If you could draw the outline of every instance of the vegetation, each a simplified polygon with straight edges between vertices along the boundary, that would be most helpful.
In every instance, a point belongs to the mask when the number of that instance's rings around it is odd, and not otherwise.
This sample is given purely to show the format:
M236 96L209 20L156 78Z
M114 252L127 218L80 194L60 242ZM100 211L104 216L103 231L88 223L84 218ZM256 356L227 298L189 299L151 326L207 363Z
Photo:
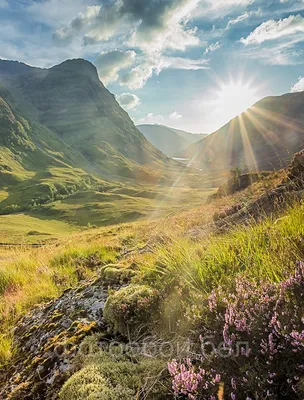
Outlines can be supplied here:
M98 336L94 336L85 339L80 348L80 354L74 362L75 368L81 368L63 387L59 395L60 400L81 400L85 398L106 400L120 400L118 399L130 400L142 397L153 400L164 398L168 393L169 381L165 361L160 359L156 360L139 357L130 358L130 356L121 352L119 348L112 347L110 352L107 350L101 350L98 344ZM167 386L159 382L161 377L167 382Z
M104 235L105 229L75 235L76 245L66 243L57 248L50 246L47 251L24 249L12 263L0 266L2 299L1 312L2 317L1 354L2 362L9 359L14 352L9 331L10 326L34 304L59 295L65 288L76 285L79 280L95 275L99 267L103 270L110 269L115 282L120 270L125 271L127 265L132 264L131 285L116 292L110 292L105 311L105 318L115 331L130 338L134 332L144 332L153 320L153 327L149 330L178 341L183 336L185 341L190 331L194 346L200 348L199 335L205 335L215 329L219 332L225 328L225 315L235 299L241 299L241 289L246 297L244 301L234 305L245 304L247 308L259 298L273 293L273 301L265 303L269 311L260 308L251 323L258 335L261 324L268 325L277 311L273 308L279 288L287 285L283 282L293 282L296 261L304 257L302 242L304 221L304 204L294 204L282 216L266 218L263 222L245 227L241 226L224 235L208 234L203 242L184 238L174 228L177 217L179 226L184 224L187 213L172 216L165 233L159 225L149 222L150 231L147 235L147 226L140 226L136 223L110 229L111 234ZM115 380L111 374L106 375L103 361L98 360L91 363L91 356L83 355L88 365L70 378L62 389L61 398L81 398L83 387L91 388L92 398L122 395L121 383ZM206 371L203 378L198 377L198 387L207 377L211 383L210 395L218 390L217 381L225 382L225 388L235 394L243 396L250 386L240 382L243 371L248 362L254 369L256 361L260 366L261 358L250 360L246 358L238 371L232 366L231 373L225 360L225 371L221 370L221 359L211 364L202 363L200 367ZM280 312L296 315L289 329L286 321L284 331L276 332L288 339L300 333L296 309L300 306L301 293L291 288L286 291L286 302ZM171 362L170 371L176 393L180 390L182 383L178 377L181 367L186 374L199 374L198 364L183 364L183 358L176 362L171 360L181 355L173 353L165 359L157 358L157 362ZM114 364L119 369L117 375L121 381L128 371L133 371L132 376L136 376L138 387L143 387L142 379L147 375L135 361L122 365L116 360ZM134 396L134 385L126 378L124 396ZM299 364L294 356L294 365L286 374L300 375ZM257 339L253 339L253 331L248 332L248 340L266 340L271 331L265 332ZM215 295L217 299L217 318L208 305ZM142 254L139 250L148 240L154 251ZM135 252L120 259L119 254L126 245ZM271 374L276 373L276 365L284 362L284 358L275 358ZM238 314L233 321L239 321L245 310L234 308ZM229 334L238 335L238 328L231 324ZM196 390L187 392L190 398L197 395ZM217 347L221 342L221 333L215 340ZM229 382L232 372L236 380L236 384ZM285 378L281 375L277 379L283 382ZM217 365L216 374L210 371ZM260 370L261 377L265 374L265 370ZM166 390L171 389L166 380ZM109 357L108 350L102 357ZM166 248L162 245L165 236ZM266 386L261 382L263 392Z

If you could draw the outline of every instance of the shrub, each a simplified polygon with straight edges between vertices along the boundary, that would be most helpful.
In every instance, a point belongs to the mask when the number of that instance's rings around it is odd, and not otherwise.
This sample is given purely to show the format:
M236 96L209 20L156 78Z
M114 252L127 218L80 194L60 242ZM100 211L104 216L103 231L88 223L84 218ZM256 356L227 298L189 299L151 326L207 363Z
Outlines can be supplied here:
M159 298L159 294L157 290L144 285L130 285L121 289L109 296L105 305L104 313L104 317L107 323L111 325L115 331L125 335L134 333L139 327L143 327L150 323L152 319L152 316L156 314L158 310Z
M60 393L59 398L62 400L82 400L86 399L91 400L113 400L118 399L112 389L108 386L108 382L106 380L101 374L100 368L96 366L88 366L72 376L66 383L63 387ZM129 397L123 397L127 400L132 399Z
M304 372L303 356L304 346L303 313L304 281L304 262L297 265L296 271L281 283L277 284L261 281L252 282L245 276L236 279L235 286L228 294L220 288L209 297L209 311L204 312L204 320L200 329L203 355L199 368L206 370L211 367L220 374L221 379L224 383L225 391L233 399L251 399L258 398L281 399L282 392L286 398L298 399L303 398L303 391L300 395L300 378ZM204 380L200 380L194 391L183 392L179 375L184 362L176 365L175 369L169 364L171 374L173 378L173 387L177 394L189 399L202 398L196 397L201 384ZM190 379L189 368L185 380ZM206 337L210 348L208 353ZM214 395L210 390L208 396Z
M148 400L156 400L167 399L170 391L170 385L165 367L165 362L160 359L155 359L145 358L137 354L133 357L131 352L125 352L122 346L111 346L106 350L105 346L100 347L100 337L97 335L92 335L84 339L80 346L79 351L73 362L73 369L81 368L81 370L75 374L66 382L61 391L59 397L60 400L82 400L86 399L121 400L131 400L139 398L144 398Z

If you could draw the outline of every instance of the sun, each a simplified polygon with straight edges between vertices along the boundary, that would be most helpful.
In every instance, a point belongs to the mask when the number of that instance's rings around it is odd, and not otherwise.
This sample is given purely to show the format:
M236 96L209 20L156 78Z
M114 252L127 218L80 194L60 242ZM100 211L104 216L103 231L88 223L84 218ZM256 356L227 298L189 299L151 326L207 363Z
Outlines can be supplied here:
M258 88L256 88L250 83L244 83L241 81L234 82L233 80L228 83L221 83L219 87L215 92L215 97L214 104L222 114L225 119L231 119L242 113L259 100L258 92Z

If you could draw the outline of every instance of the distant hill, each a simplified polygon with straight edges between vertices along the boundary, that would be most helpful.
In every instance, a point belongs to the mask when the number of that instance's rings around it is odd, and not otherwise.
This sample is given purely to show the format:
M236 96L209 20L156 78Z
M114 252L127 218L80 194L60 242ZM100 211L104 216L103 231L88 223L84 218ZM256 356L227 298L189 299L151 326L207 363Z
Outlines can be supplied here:
M142 125L138 125L137 127L143 134L154 146L160 150L165 154L171 157L177 156L181 151L191 144L196 142L202 139L208 135L202 134L194 134L184 131L168 127L163 125L158 125L144 124Z
M184 151L179 156L191 159L193 164L202 168L215 170L216 169L223 170L234 167L239 167L243 170L269 170L278 169L288 164L294 153L302 149L304 145L304 92L287 94L277 97L267 97L258 102L239 116L233 119L220 129L199 142L190 146Z

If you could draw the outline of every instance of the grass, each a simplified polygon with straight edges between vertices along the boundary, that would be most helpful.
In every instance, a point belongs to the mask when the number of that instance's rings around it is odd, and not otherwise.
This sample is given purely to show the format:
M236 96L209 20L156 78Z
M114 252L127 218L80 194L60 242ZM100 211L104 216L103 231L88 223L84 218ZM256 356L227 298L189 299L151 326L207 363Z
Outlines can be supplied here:
M211 234L202 241L187 239L181 234L185 229L177 230L177 216L172 216L165 231L161 222L134 223L106 228L89 230L85 233L77 233L63 241L60 247L48 246L43 249L30 249L25 247L17 250L10 250L8 254L12 261L0 264L0 285L2 325L7 333L17 319L34 305L57 296L66 288L77 284L77 260L85 260L92 254L106 263L114 262L118 253L126 247L135 249L135 253L120 260L121 263L137 263L140 271L134 279L138 282L148 284L162 290L173 285L184 287L206 296L218 285L227 285L236 275L245 272L253 279L266 278L272 281L279 281L284 278L286 272L292 269L296 261L304 257L304 247L302 241L304 234L304 205L294 205L280 218L275 220L268 218L264 222L246 227L238 227L228 234L220 236ZM12 353L9 346L11 338L2 332L0 359L4 360ZM139 254L136 249L150 242L154 248L153 253ZM187 226L187 213L179 216L179 226ZM85 266L84 274L88 277L95 273Z
M189 319L195 318L196 308L220 284L227 292L236 276L246 273L249 279L255 280L263 278L273 282L280 282L294 267L294 263L304 257L304 204L294 204L281 215L269 217L259 223L236 227L226 234L218 235L208 229L213 213L234 202L247 201L256 197L256 193L272 187L273 182L267 180L264 187L260 181L254 191L253 187L235 195L193 208L195 204L199 205L206 196L206 191L193 191L179 188L168 193L159 189L155 191L137 188L112 188L110 193L82 192L65 199L65 204L77 214L84 198L90 198L90 203L108 204L108 197L113 199L112 207L125 208L128 196L141 204L156 204L160 210L166 210L163 214L150 215L150 219L83 230L65 222L15 214L0 217L0 223L5 228L11 220L11 235L14 240L26 237L29 241L41 236L32 232L49 232L49 238L55 236L60 239L60 243L50 244L43 248L34 249L26 246L14 249L1 249L0 258L0 365L8 363L15 351L12 342L12 330L17 320L34 306L59 296L66 288L77 285L80 279L93 277L96 273L96 267L89 266L88 261L91 256L103 265L114 263L124 268L133 265L136 273L131 283L156 289L163 300L160 319L153 325L174 331L179 323L180 329L189 329ZM196 236L196 228L203 230L204 236ZM192 193L192 207L185 207ZM150 251L146 253L138 250L147 247Z
M279 218L268 218L259 224L253 223L248 226L242 226L235 228L227 234L219 236L213 234L203 240L205 241L194 242L188 239L171 240L171 245L166 248L160 244L157 253L157 263L154 259L151 264L143 267L143 275L152 279L150 284L157 283L162 286L177 277L184 284L201 293L209 294L217 285L226 285L239 274L244 273L252 279L266 279L273 282L279 282L294 268L295 262L304 257L304 246L303 242L304 232L304 205L294 205Z
M76 226L63 221L51 219L40 219L36 217L19 213L21 214L0 215L0 243L24 244L45 242L46 241L51 241L55 239L60 239L78 231L79 230Z

